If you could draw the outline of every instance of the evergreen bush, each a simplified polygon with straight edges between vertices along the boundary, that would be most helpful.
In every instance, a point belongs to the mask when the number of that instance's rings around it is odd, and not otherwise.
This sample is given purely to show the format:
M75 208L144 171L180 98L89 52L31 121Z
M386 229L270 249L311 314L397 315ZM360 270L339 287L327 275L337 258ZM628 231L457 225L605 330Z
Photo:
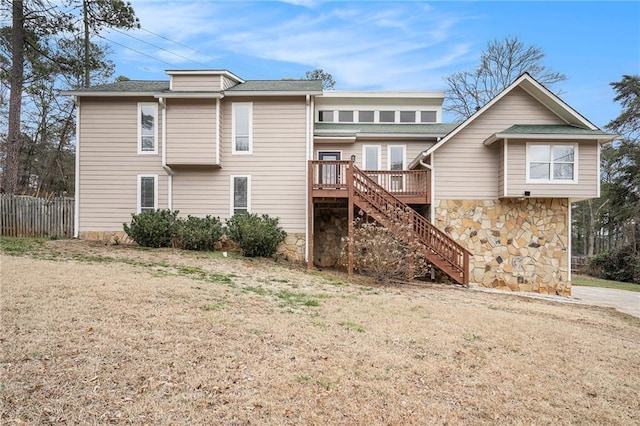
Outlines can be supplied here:
M242 251L243 256L250 257L268 257L274 255L278 246L286 237L286 232L278 226L278 218L273 218L266 215L259 216L257 214L245 213L233 215L234 216L226 221L226 229L227 235L231 241L238 243Z
M223 225L219 218L208 216L204 218L196 217L189 215L186 220L180 220L177 229L177 238L179 242L185 249L192 250L215 250L215 244L219 241L223 234Z
M171 246L173 238L176 234L178 225L178 218L177 220L178 211L162 210L146 211L139 214L132 214L132 219L130 225L123 223L124 232L137 243L142 246L155 248Z

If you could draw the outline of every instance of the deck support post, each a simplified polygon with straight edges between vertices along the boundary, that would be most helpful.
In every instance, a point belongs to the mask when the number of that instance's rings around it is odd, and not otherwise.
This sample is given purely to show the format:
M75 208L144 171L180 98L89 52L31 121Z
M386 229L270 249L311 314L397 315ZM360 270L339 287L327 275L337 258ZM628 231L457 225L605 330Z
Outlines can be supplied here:
M313 185L314 165L312 161L308 161L308 188L307 192L308 202L307 215L308 213L307 228L307 239L306 243L308 248L307 253L307 268L310 273L313 269L314 263L314 218Z
M348 276L353 276L354 262L353 256L354 252L354 192L353 167L354 163L352 160L347 167L348 202Z

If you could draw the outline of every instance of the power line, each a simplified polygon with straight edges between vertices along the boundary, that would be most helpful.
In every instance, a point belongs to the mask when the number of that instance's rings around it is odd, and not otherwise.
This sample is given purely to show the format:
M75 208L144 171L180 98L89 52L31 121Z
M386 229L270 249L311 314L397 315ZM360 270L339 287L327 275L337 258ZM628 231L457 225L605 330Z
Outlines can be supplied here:
M199 64L208 67L209 65L192 59L169 50L156 45L131 35L126 32L119 30L115 28L111 28L112 31L115 31L126 36L143 43L163 51L168 52L168 53L191 62ZM190 48L192 50L197 51Z
M176 41L170 39L166 37L151 31L145 28L141 27L139 29L144 31L155 36L163 39L172 43L191 50L195 52L205 56L213 60L217 60L218 59L205 53L194 48Z
M107 38L101 35L97 34L98 37L108 42L113 43L120 46L130 50L147 57L173 67L176 65L174 64L173 64L157 58L157 57L152 56L140 51L125 45L114 41Z

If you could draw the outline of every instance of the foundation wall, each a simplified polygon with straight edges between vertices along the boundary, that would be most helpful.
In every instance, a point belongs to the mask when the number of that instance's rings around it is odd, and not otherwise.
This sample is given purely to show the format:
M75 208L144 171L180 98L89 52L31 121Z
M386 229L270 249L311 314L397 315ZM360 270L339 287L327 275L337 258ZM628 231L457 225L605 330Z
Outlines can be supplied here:
M342 255L343 241L348 235L348 207L326 208L316 207L314 213L314 248L313 259L314 265L324 268L331 267L346 267L346 262Z
M470 261L471 282L481 286L508 290L534 292L548 294L571 295L571 285L568 279L569 267L569 257L568 248L570 229L568 222L568 199L538 199L532 198L523 200L512 199L490 200L440 200L436 202L434 224L468 249L472 254Z
M305 233L289 233L282 244L279 245L277 251L278 255L290 261L305 261ZM108 245L115 244L134 243L134 241L128 237L124 231L91 231L89 232L81 232L78 238L91 241L101 241ZM216 246L216 249L221 249L233 251L239 249L234 243L226 242L224 245L220 244Z

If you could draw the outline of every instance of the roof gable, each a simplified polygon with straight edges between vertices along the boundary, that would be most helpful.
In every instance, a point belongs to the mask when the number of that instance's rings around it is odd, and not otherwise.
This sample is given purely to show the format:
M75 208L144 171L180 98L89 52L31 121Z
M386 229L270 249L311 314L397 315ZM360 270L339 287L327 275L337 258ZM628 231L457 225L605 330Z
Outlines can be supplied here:
M511 84L486 104L454 129L435 145L423 153L424 156L431 154L454 137L465 128L508 94L518 87L522 89L556 115L564 122L568 125L591 130L599 130L597 127L572 108L561 99L543 86L527 73L524 73Z

